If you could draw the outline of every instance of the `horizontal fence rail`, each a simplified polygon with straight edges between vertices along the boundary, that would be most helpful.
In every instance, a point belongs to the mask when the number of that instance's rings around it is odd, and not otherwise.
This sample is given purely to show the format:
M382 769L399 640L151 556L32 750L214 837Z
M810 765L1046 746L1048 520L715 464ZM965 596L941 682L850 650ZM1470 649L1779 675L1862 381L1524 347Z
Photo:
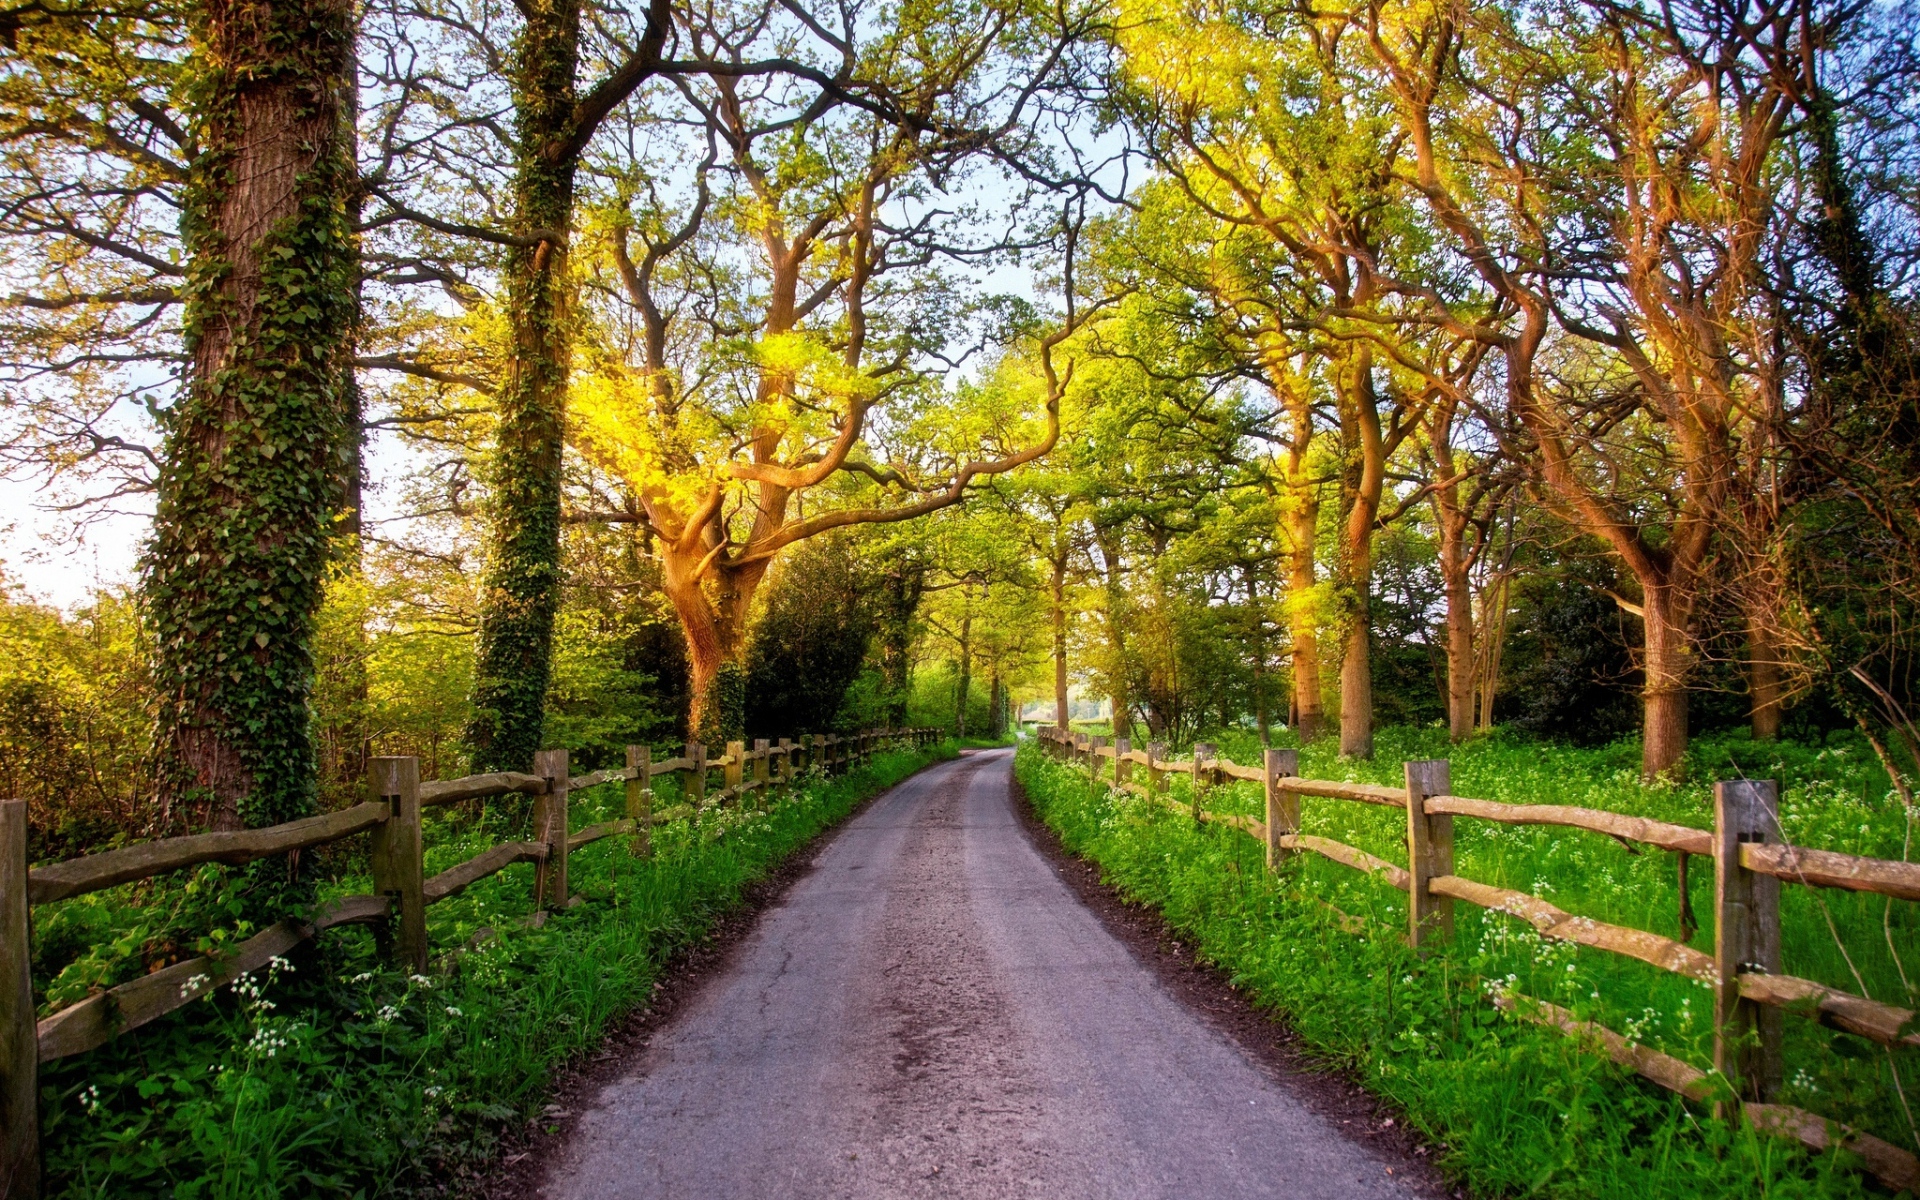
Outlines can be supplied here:
M1541 936L1619 954L1711 985L1715 995L1714 1075L1551 1004L1507 989L1491 996L1502 1010L1577 1038L1659 1086L1697 1101L1712 1101L1723 1117L1739 1112L1757 1129L1794 1138L1815 1151L1843 1144L1889 1187L1920 1189L1920 1158L1900 1147L1800 1109L1768 1102L1782 1075L1780 1014L1791 1012L1888 1046L1920 1044L1915 1012L1781 973L1778 895L1781 882L1920 900L1920 865L1786 845L1778 842L1777 789L1772 781L1723 782L1715 786L1715 829L1700 829L1582 807L1514 804L1451 795L1446 761L1408 762L1405 788L1301 778L1293 750L1267 749L1261 767L1230 763L1200 742L1188 760L1170 760L1161 742L1136 751L1128 741L1041 727L1038 742L1049 757L1083 766L1092 782L1178 810L1196 821L1228 825L1265 843L1270 868L1304 851L1377 878L1409 896L1408 942L1416 948L1451 931L1454 900L1526 920ZM1683 932L1693 931L1684 884L1688 856L1709 858L1715 866L1715 951L1712 955L1661 935L1568 913L1532 895L1465 878L1453 872L1453 821L1458 816L1504 823L1577 828L1677 853L1683 882ZM1400 808L1407 812L1407 868L1355 847L1300 831L1300 800L1307 796ZM1232 779L1263 787L1266 819L1216 812L1203 806L1208 790ZM1189 803L1176 803L1167 787L1174 774L1191 782ZM1349 932L1361 932L1358 919L1340 914Z
M32 1195L38 1175L37 1064L91 1050L233 983L326 929L353 924L375 925L394 963L417 974L429 967L424 909L518 863L534 863L535 920L578 901L568 889L567 856L585 846L610 837L627 837L632 855L648 856L654 826L687 820L775 789L791 789L802 772L842 773L895 746L924 747L940 740L939 730L916 728L730 744L717 756L701 743L687 742L682 755L655 760L647 746L627 746L626 765L569 778L566 750L541 751L533 773L497 772L422 783L415 758L374 758L369 769L369 801L335 812L264 828L165 838L29 869L26 858L25 801L0 801L0 1195ZM335 898L307 915L284 918L220 954L189 958L36 1019L31 977L31 908L210 862L234 865L343 840L370 833L374 893ZM425 808L511 795L533 798L536 839L499 844L434 876L425 876L421 816ZM626 785L626 816L571 832L569 793L617 782ZM682 802L656 812L652 781L662 775L678 776ZM709 774L718 771L723 785L709 793Z

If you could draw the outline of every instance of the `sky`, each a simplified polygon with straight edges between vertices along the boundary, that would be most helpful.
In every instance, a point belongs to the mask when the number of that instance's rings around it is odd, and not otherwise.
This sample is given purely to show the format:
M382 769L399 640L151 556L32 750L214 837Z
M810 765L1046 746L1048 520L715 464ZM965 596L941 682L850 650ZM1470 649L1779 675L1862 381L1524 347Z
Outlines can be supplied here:
M86 602L97 590L128 587L136 578L139 547L151 521L145 513L124 511L98 517L76 530L72 514L54 511L54 497L35 481L0 478L0 564L4 564L4 578L16 597L69 610Z

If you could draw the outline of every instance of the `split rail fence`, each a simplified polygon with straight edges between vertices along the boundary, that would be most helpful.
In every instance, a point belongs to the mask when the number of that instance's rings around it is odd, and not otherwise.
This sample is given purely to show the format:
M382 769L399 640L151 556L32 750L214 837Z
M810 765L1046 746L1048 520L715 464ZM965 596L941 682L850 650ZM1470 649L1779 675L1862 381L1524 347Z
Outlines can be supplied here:
M1261 767L1243 766L1218 757L1212 744L1198 743L1190 760L1168 760L1163 742L1135 751L1129 741L1042 727L1039 744L1054 758L1084 765L1091 781L1185 811L1196 821L1235 827L1265 844L1269 869L1304 851L1369 874L1408 894L1408 941L1416 948L1451 934L1455 900L1525 919L1543 936L1619 954L1707 983L1714 991L1713 1073L1644 1046L1556 1005L1507 990L1493 996L1498 1007L1603 1049L1615 1061L1668 1090L1714 1105L1723 1118L1739 1113L1758 1130L1792 1137L1817 1152L1842 1143L1893 1190L1920 1189L1920 1159L1900 1147L1798 1108L1767 1102L1782 1079L1782 1017L1791 1012L1887 1046L1920 1044L1914 1012L1782 973L1779 900L1781 882L1920 900L1920 864L1781 845L1776 783L1765 779L1716 783L1714 829L1700 829L1583 807L1511 804L1452 795L1447 760L1407 761L1404 788L1300 778L1297 751L1268 748ZM1572 827L1674 852L1679 856L1683 930L1690 936L1694 924L1684 889L1688 856L1710 858L1714 865L1714 954L1655 933L1576 916L1528 893L1486 884L1455 874L1453 820L1457 816L1509 824ZM1303 796L1401 808L1407 815L1405 869L1351 845L1301 832ZM1208 810L1206 792L1228 779L1258 783L1264 790L1265 819ZM1182 806L1170 794L1168 778L1176 773L1191 779L1190 802Z
M536 916L580 901L568 889L568 854L603 838L626 837L634 856L651 854L651 829L759 795L763 806L771 789L791 788L801 770L850 771L886 747L931 745L941 734L921 728L805 738L728 743L724 755L713 756L702 743L688 742L681 756L654 760L648 746L627 746L625 766L569 777L567 750L540 751L532 773L493 773L422 783L414 757L380 757L371 761L367 803L271 827L161 839L29 869L25 801L0 801L0 1198L32 1197L38 1187L38 1064L93 1049L233 982L326 929L349 924L372 924L386 955L414 974L429 968L425 909L516 863L533 862ZM30 908L212 861L235 865L343 840L370 832L373 892L330 900L308 917L283 919L217 957L197 956L86 998L37 1020L31 993ZM504 843L433 876L425 876L421 812L430 807L518 794L534 798L533 840ZM569 823L569 794L613 782L625 782L626 816L573 832ZM653 779L670 774L679 776L681 802L655 811ZM709 774L720 771L723 785L709 793Z

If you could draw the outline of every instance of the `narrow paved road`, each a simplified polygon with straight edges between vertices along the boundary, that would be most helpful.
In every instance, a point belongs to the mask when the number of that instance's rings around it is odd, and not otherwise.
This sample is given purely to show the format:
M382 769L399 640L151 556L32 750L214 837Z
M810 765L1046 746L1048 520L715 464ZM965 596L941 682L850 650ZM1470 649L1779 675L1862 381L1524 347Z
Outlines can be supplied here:
M731 962L651 1043L629 1074L606 1087L551 1165L542 1194L554 1200L676 1198L1133 1197L1368 1197L1409 1195L1383 1162L1310 1111L1241 1050L1180 1005L1074 896L1024 834L1011 807L1009 752L969 756L924 772L884 796L834 838L783 901L765 914Z

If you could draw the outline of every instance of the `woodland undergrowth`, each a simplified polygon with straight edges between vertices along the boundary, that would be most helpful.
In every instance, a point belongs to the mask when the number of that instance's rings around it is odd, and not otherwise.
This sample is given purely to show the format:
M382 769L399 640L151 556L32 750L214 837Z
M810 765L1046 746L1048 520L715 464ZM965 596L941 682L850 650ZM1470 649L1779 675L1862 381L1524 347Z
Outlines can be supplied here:
M1443 1167L1477 1194L1558 1197L1836 1197L1874 1194L1843 1152L1814 1157L1789 1142L1716 1122L1706 1109L1653 1087L1566 1037L1502 1014L1487 1001L1490 988L1509 988L1562 1006L1702 1068L1710 1066L1712 993L1703 985L1615 955L1543 939L1522 920L1457 904L1455 939L1440 952L1418 956L1405 946L1406 898L1387 884L1307 854L1269 874L1261 845L1246 834L1088 783L1084 769L1052 762L1030 743L1017 754L1017 773L1032 804L1072 852L1092 861L1131 900L1153 906L1256 1003L1292 1026L1327 1064L1347 1069L1403 1110L1438 1151ZM1302 773L1308 777L1400 784L1403 759L1449 757L1454 793L1513 802L1578 804L1710 827L1710 779L1745 776L1781 779L1783 830L1794 843L1900 859L1907 818L1865 746L1843 737L1821 746L1701 738L1692 749L1691 785L1641 785L1636 744L1582 751L1501 734L1450 747L1442 730L1383 730L1373 761L1345 760L1321 742L1302 749ZM1571 829L1504 826L1455 818L1458 873L1544 897L1569 912L1680 936L1675 857ZM1912 1008L1919 925L1911 906L1847 893L1786 887L1782 902L1785 971ZM1906 1099L1920 1099L1920 1051L1896 1053L1790 1015L1786 1022L1786 1086L1778 1100L1860 1127L1912 1150L1916 1145ZM1355 844L1391 861L1405 862L1403 812L1310 797L1303 801L1304 831ZM1700 925L1691 944L1712 952L1712 862L1694 859L1688 887ZM1258 787L1239 784L1209 792L1208 809L1260 814ZM1258 741L1244 733L1213 736L1225 758L1259 762ZM1170 785L1184 803L1187 780Z

